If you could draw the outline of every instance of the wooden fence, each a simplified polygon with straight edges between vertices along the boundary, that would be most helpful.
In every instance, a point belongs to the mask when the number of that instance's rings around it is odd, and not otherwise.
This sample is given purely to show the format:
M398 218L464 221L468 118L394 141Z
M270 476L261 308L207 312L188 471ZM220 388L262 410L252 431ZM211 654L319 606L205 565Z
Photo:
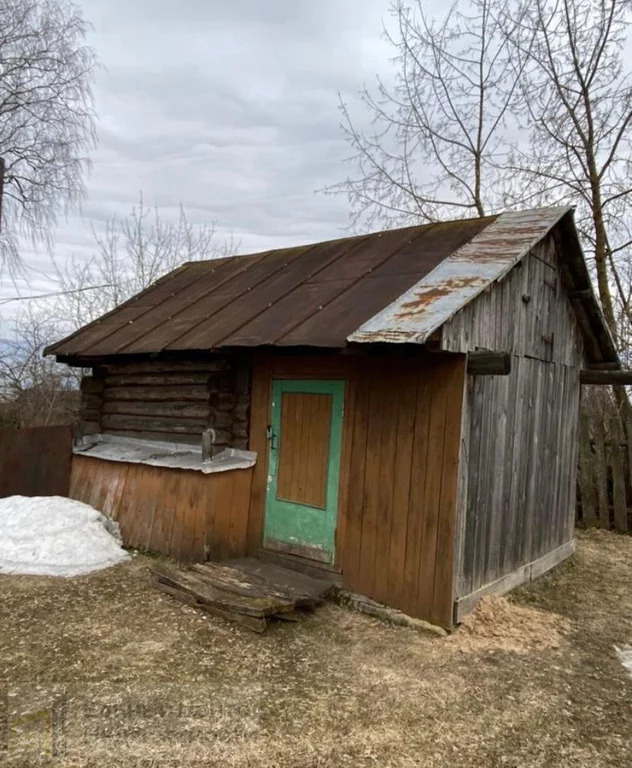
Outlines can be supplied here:
M596 526L632 534L632 418L630 414L622 415L610 392L598 387L583 387L580 421L579 467L577 489L577 522L585 526Z
M0 499L12 495L35 496L68 495L72 452L72 428L68 426L51 426L22 429L14 429L0 430Z

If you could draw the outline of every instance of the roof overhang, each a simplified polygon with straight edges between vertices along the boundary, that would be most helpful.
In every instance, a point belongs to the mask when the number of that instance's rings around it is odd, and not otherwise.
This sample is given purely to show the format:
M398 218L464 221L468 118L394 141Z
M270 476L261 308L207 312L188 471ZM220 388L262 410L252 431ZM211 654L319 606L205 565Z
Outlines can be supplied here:
M557 225L563 222L562 236L569 265L567 278L571 280L571 296L584 336L588 339L587 348L591 362L619 362L615 346L594 293L573 220L572 207L551 207L520 212L505 212L468 242L448 257L395 301L366 322L346 338L349 343L426 343L436 331L492 284L501 280Z

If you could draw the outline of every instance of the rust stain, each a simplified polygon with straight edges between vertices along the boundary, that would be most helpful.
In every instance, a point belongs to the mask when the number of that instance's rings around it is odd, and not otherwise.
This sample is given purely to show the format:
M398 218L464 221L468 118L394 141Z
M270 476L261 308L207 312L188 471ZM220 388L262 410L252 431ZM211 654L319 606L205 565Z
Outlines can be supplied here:
M448 279L417 294L411 299L402 303L401 307L395 316L395 319L400 320L420 314L437 300L448 295L453 295L460 290L477 285L483 285L487 281L477 276L465 276L467 277L452 278Z

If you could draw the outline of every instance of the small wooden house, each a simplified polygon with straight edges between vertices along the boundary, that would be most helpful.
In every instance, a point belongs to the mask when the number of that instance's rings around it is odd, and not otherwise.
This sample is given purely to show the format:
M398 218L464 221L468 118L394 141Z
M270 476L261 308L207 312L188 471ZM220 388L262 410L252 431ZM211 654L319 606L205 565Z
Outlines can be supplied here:
M82 439L73 458L71 495L99 507L119 521L126 544L165 552L185 561L258 555L338 581L345 587L413 615L450 627L485 593L500 593L549 569L572 553L581 368L617 368L619 360L596 301L569 208L551 208L399 229L258 254L185 264L130 300L47 350L61 361L93 371L83 382ZM203 435L212 438L213 459L204 461L200 445Z

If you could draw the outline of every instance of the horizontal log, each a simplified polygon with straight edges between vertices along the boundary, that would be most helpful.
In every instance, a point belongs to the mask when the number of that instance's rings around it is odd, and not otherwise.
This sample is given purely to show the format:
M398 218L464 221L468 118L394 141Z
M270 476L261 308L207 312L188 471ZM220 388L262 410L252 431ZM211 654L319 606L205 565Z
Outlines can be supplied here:
M210 411L207 404L202 402L185 402L177 403L171 402L115 401L107 401L103 407L103 414L120 414L180 418L194 418L208 421Z
M199 447L201 440L200 436L188 434L181 434L170 432L156 432L136 430L106 429L104 427L103 432L107 434L112 435L138 439L180 443L190 445L193 447Z
M145 401L171 401L175 402L190 401L199 401L208 402L209 394L205 386L187 385L188 386L170 387L110 387L105 390L104 395L106 401L140 400Z
M105 365L108 375L119 375L160 373L197 372L214 372L227 370L231 367L229 361L225 359L216 359L214 360L180 360L176 361L160 360L110 364Z
M87 421L80 421L79 430L82 435L89 435L98 434L102 432L101 424L99 423Z
M232 412L233 418L237 421L247 421L249 413L250 407L250 402L240 403L234 408Z
M233 425L232 432L233 437L238 438L246 438L249 436L249 432L248 425L239 423Z
M81 421L100 423L101 417L101 410L92 408L85 408L81 407L79 413Z
M495 352L484 350L479 350L468 353L467 366L467 373L473 375L508 375L511 370L511 355L506 352Z
M238 402L237 396L231 392L225 392L213 391L210 400L212 406L217 409L225 411L232 410Z
M105 380L106 387L121 386L171 386L190 385L197 384L206 386L209 380L209 374L205 372L184 372L182 373L172 373L144 375L115 375L107 376Z
M580 381L582 384L603 385L628 385L632 384L632 370L587 370L585 369L580 371Z
M210 426L216 429L219 428L230 428L233 423L233 419L230 413L219 411L211 411L209 418L209 422Z
M104 380L100 378L96 378L91 376L81 378L80 389L82 393L91 394L104 392Z
M164 418L158 418L147 416L133 416L122 414L103 415L102 422L103 427L107 429L135 429L147 431L171 432L177 434L201 434L202 430L206 427L206 419L184 419L180 418L174 419Z
M87 409L91 408L96 409L101 409L103 402L103 398L102 394L88 394L81 392L81 407Z

